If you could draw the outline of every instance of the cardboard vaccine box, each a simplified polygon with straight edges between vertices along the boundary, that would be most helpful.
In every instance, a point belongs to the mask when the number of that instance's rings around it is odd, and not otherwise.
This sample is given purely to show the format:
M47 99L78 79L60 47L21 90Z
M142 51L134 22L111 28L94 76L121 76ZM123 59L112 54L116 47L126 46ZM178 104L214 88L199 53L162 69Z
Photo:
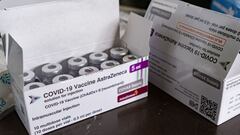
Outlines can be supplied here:
M240 35L239 20L233 17L209 10L198 7L181 1L171 0L153 0L150 5L146 14L146 18L153 21L153 27L150 40L150 81L170 95L200 114L215 124L219 125L236 116L240 113L240 68L239 70L240 62Z
M9 49L8 56L8 68L12 78L12 84L13 92L16 102L16 110L26 128L31 135L44 134L80 121L138 100L147 97L148 93L148 67L149 41L152 23L144 18L133 14L130 18L126 32L122 40L131 53L140 57L128 63L125 63L113 68L100 71L86 76L82 76L63 82L49 85L29 91L24 90L23 71L33 70L37 67L46 63L56 63L73 56L81 56L93 52L106 50L112 47L122 45L115 42L119 40L119 2L110 0L70 0L60 0L56 1L14 7L1 10L0 21L1 19L0 30L9 35L8 42Z
M0 39L0 120L10 112L14 109L11 108L13 108L14 102L11 90L10 83L10 76L8 72L6 67L6 63L3 49L2 42Z
M240 16L240 1L238 0L213 0L211 5L211 9L219 12L231 15L239 18Z
M29 5L31 4L40 3L53 1L55 0L1 0L0 3L0 9L5 9L14 7L23 6ZM8 46L4 46L8 44L4 44L3 48L4 50L4 52L6 56L6 63L8 59L7 56L8 58L7 52L8 54ZM1 32L0 30L1 37L5 37L4 36L5 31L3 27ZM9 29L7 28L6 28L7 30ZM7 36L6 34L5 36Z

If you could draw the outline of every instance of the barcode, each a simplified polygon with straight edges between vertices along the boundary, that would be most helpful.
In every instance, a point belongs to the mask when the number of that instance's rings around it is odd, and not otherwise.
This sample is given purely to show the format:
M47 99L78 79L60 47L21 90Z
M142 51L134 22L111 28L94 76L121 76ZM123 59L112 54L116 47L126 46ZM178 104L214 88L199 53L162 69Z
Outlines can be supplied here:
M201 96L201 99L200 112L201 113L208 117L214 121L216 120L216 117L218 105L217 103L211 100L207 100L209 99L203 96Z

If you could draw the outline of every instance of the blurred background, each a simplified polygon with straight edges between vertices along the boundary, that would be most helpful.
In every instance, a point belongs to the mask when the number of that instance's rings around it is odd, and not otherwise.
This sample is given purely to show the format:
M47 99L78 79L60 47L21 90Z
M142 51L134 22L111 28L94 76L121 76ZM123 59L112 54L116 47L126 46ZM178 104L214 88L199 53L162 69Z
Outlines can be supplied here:
M147 9L151 1L152 0L120 0L121 8L120 16L121 20L120 26L121 30L121 36L123 35L126 28L127 23L128 19L128 16L130 12L134 12L140 15L144 16ZM211 6L212 0L181 0L195 5L209 9L211 8Z
M146 9L148 6L151 0L120 0L121 5L125 6L129 6L142 9ZM183 1L196 5L207 8L210 8L211 2L211 0L183 0Z

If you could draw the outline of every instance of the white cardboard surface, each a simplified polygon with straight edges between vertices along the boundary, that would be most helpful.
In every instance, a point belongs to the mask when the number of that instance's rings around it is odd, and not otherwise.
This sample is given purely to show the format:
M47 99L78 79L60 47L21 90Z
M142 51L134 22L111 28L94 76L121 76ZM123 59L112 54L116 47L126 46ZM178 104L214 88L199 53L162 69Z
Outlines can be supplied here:
M0 9L12 8L13 7L27 5L31 4L40 3L52 1L55 1L53 0L1 0L0 3ZM58 0L54 0L56 1Z
M56 62L75 55L81 55L96 50L103 50L111 47L118 34L119 12L118 1L109 2L109 0L70 0L63 0L65 1L60 1L36 4L20 7L10 8L10 9L1 11L0 18L1 22L0 27L0 31L7 33L11 33L11 35L21 47L24 53L23 58L24 71L39 65L49 62Z
M198 7L181 1L171 0L153 0L151 3L146 15L146 18L153 21L153 31L150 40L150 47L151 51L150 56L151 65L150 74L150 81L175 98L212 122L218 125L232 118L240 113L239 87L240 81L239 77L240 73L239 64L240 36L239 19L234 18L223 14Z
M135 14L131 13L130 16L128 23L128 24L125 35L123 37L123 42L124 40L127 44L127 46L131 51L132 49L132 53L141 56L145 56L149 55L150 50L149 46L149 42L150 36L149 36L151 32L152 22L145 19L140 16L139 16ZM143 26L145 27L142 27Z

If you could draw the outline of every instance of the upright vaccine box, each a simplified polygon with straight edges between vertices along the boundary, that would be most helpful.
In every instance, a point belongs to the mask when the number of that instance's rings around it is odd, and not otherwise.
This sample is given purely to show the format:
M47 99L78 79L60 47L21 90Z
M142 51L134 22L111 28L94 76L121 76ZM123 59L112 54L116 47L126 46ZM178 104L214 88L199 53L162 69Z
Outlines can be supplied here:
M12 78L12 86L14 97L16 101L16 110L24 125L31 135L45 134L88 118L141 99L147 97L148 93L148 66L149 40L151 31L152 23L144 18L133 14L131 15L126 32L123 39L119 39L119 2L114 0L57 0L52 1L5 8L0 11L0 30L8 35L6 39L9 47L8 56L8 68ZM125 63L110 69L103 70L89 75L80 76L70 80L35 89L28 91L24 90L23 71L32 70L39 66L48 63L58 63L65 59L75 56L81 56L92 52L96 52L105 50L115 46L120 46L122 42L131 52L140 57L128 63Z
M150 40L150 81L167 93L209 120L215 124L219 125L236 116L240 113L240 57L240 23L238 19L233 17L209 10L198 7L181 1L171 0L153 0L150 5L146 14L146 18L153 21L153 27Z
M14 7L20 6L24 6L38 3L47 2L54 1L52 0L1 0L0 3L0 8L1 10ZM8 58L7 59L8 55L8 47L7 45L9 44L2 44L4 45L3 47L6 59L5 61L7 62ZM0 31L1 37L4 38L6 36L8 35L4 35L5 32L4 31L2 28L3 31ZM7 27L6 29L8 29ZM7 42L6 40L5 42Z

